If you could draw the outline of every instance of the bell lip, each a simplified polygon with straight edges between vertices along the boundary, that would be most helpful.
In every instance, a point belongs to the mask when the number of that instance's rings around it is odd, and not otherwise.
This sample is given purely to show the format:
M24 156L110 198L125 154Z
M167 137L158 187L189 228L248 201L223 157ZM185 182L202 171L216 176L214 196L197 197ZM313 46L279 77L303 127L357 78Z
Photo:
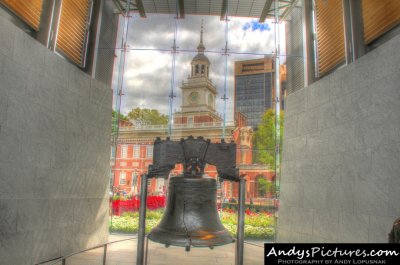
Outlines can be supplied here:
M187 238L184 238L185 234L180 234L182 240L171 240L172 237L178 235L176 234L169 233L169 231L158 227L154 227L146 237L153 242L154 242L166 245L181 247L185 247L189 245L192 247L216 247L225 245L230 244L235 242L234 238L226 229L214 232L216 234L220 235L216 238L220 240L213 241L212 239L208 240L201 239L196 236L192 236L191 244L188 244ZM165 236L169 234L172 236ZM169 238L169 240L166 239Z
M228 241L229 240L214 242L209 242L209 244L196 243L196 240L192 241L192 244L190 244L190 247L199 248L206 248L223 246L229 244L235 243L236 241L233 237ZM169 246L183 247L187 247L188 246L187 241L178 242L176 241L167 241L155 239L151 237L150 238L149 235L147 237L150 241L161 244Z
M197 248L209 248L218 247L234 243L237 241L235 239L231 239L233 240L229 242L225 242L213 244L204 245L190 244L190 247ZM187 247L187 245L185 244L175 244L174 242L170 243L172 242L167 243L158 241L150 238L147 238L151 241L155 243L158 243L163 245L179 247Z

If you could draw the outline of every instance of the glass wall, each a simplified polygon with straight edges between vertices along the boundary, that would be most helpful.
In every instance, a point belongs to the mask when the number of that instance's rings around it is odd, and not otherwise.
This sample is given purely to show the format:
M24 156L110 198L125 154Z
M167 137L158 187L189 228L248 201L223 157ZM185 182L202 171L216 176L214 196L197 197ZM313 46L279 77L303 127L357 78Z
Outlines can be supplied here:
M279 71L284 77L276 81L276 46L280 44L284 55L285 51L284 37L275 37L275 29L272 19L260 24L257 19L229 17L228 21L213 16L194 16L186 15L184 19L177 19L171 15L150 14L144 19L133 13L131 18L121 16L119 41L114 73L114 122L119 125L114 132L115 157L111 158L113 168L112 173L110 231L136 233L138 228L139 188L141 184L142 175L147 173L149 165L153 164L152 146L156 137L166 140L166 136L175 141L191 136L208 138L213 143L220 143L222 138L227 142L234 141L236 145L236 165L241 176L246 179L246 196L245 239L260 243L274 240L278 207L277 176L279 165L276 161L276 151L281 139L276 133L276 86L285 87L285 56L280 57ZM232 235L236 235L239 183L220 179L215 165L207 164L204 169L205 174L217 180L216 203L218 215L224 226ZM164 179L149 179L147 187L147 231L159 224L167 202L169 180L183 173L183 164L177 164ZM285 34L285 23L281 22L279 26L281 36ZM283 123L283 110L279 120Z
M245 239L256 244L275 240L275 224L279 216L279 182L285 100L287 94L293 93L344 64L355 60L356 45L348 42L348 32L361 34L365 51L372 47L385 34L398 30L399 18L399 5L391 1L363 1L358 13L348 13L352 1L316 1L295 1L283 20L270 19L262 23L258 19L233 17L228 13L225 20L219 17L186 15L184 19L165 14L148 14L145 19L135 13L120 16L115 56L113 83L114 93L110 195L110 228L111 232L137 233L140 188L143 177L149 170L157 151L153 146L156 137L178 141L189 136L204 137L214 143L233 141L236 145L236 166L241 177L246 179L245 194ZM211 163L204 165L204 174L217 180L216 194L204 192L201 197L216 196L216 211L225 229L234 236L237 232L237 218L239 195L239 183L221 179L218 174L218 168ZM150 179L145 186L147 190L147 205L146 232L157 226L165 213L169 195L173 194L168 185L172 179L178 179L188 166L179 162L165 176Z

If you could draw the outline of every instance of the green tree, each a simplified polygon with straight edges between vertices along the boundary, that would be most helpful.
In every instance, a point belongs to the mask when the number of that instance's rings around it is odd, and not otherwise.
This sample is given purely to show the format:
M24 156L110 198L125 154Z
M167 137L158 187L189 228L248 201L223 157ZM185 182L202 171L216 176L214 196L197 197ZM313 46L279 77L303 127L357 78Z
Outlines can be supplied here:
M268 192L275 192L275 184L272 182L262 177L261 177L257 179L258 185L258 190L259 196L264 197L267 193Z
M114 133L118 130L116 130L116 126L118 125L118 121L129 121L129 118L126 116L120 113L118 116L118 112L117 112L113 110L112 111L112 133ZM119 117L119 119L116 118Z
M119 120L128 121L129 121L129 118L126 116L120 113L119 116ZM118 116L118 113L117 112L113 110L112 113L113 122Z
M140 108L139 107L132 109L127 115L130 120L136 124L141 125L164 125L168 123L168 116L160 113L158 110L154 109Z
M254 134L253 140L254 154L254 160L258 163L262 163L274 168L275 164L275 160L276 138L276 123L275 110L269 109L263 114L261 125L260 123L257 130ZM281 159L282 149L283 129L284 117L283 112L281 112L280 117L280 157Z

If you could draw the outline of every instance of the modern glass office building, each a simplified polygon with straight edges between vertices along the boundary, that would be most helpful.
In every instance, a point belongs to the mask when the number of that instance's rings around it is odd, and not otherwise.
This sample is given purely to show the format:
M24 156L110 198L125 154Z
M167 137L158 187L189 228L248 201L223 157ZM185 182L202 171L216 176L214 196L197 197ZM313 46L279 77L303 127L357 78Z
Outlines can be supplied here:
M235 112L240 112L246 116L247 120L247 125L256 128L261 121L263 113L268 109L273 107L273 89L274 85L273 78L273 62L272 58L265 58L261 59L241 61L235 62Z

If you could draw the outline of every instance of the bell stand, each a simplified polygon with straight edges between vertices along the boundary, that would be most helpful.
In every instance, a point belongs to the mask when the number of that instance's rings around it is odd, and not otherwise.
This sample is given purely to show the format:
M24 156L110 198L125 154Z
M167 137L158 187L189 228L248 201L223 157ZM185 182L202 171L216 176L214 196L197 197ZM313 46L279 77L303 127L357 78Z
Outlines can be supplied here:
M138 232L136 265L147 265L148 243L147 237L145 243L145 225L146 215L147 193L147 189L148 175L143 173L141 180L140 197L139 220L139 227ZM240 178L239 183L239 199L237 233L236 245L235 252L235 265L243 265L244 249L244 224L245 204L246 182L245 178Z

